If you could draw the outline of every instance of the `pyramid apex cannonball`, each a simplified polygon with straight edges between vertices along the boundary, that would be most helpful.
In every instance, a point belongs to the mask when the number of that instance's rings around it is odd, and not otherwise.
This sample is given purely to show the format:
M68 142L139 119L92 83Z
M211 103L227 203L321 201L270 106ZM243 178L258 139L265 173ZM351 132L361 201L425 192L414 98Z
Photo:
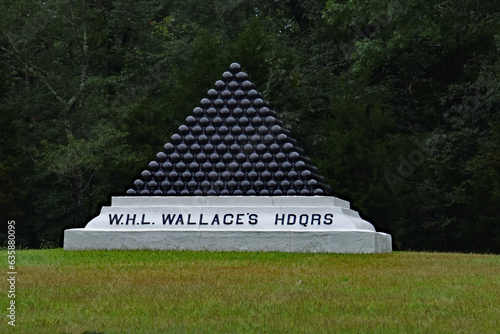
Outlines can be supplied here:
M236 73L240 71L241 71L241 67L239 63L233 62L230 66L230 68L229 66L231 72Z

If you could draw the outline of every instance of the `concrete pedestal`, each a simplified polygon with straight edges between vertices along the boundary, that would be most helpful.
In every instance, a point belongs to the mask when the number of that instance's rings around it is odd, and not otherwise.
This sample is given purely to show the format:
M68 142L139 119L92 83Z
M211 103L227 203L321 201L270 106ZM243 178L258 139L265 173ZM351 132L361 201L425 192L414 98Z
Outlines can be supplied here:
M230 196L196 197L129 197L113 197L111 206L102 208L100 215L89 222L85 228L65 230L64 250L117 249L205 250L212 251L267 251L300 252L358 253L384 253L392 251L391 236L384 233L376 232L372 225L359 217L358 213L349 208L349 203L334 197L312 196Z

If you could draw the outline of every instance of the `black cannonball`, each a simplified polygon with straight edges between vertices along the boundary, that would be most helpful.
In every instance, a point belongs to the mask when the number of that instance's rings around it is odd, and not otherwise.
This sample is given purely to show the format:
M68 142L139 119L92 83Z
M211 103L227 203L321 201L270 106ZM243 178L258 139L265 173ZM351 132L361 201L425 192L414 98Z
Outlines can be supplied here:
M200 101L200 105L204 108L207 108L211 106L211 102L208 98L204 98Z
M218 99L214 100L213 104L216 108L220 108L224 106L224 101L221 99Z
M160 168L160 166L158 162L156 161L151 161L148 165L149 169L152 171L158 171Z
M273 159L273 155L270 153L267 152L262 155L262 161L268 163L266 162L271 162Z
M240 163L244 163L246 160L246 155L243 153L238 153L235 158L236 161Z
M245 172L251 171L252 167L253 167L251 163L247 161L246 161L242 163L241 168L242 171Z
M178 134L174 134L173 136L172 134L171 140L172 144L177 145L181 143L182 141L182 137Z
M255 109L251 107L246 109L245 114L247 117L252 118L256 116L257 114L257 113L256 109Z
M247 179L250 181L254 181L258 179L258 174L254 171L249 171L247 175Z
M296 171L292 170L287 173L287 179L290 180L296 180L298 177L298 173Z
M244 72L241 71L237 73L236 74L235 76L237 81L242 82L246 81L248 78L248 74Z
M166 180L164 181L162 181L160 185L160 188L164 190L168 190L170 189L172 185L170 184L172 183Z
M176 163L174 167L176 171L181 172L185 171L187 168L186 164L183 162L179 162L177 163Z
M201 181L205 180L206 176L207 175L203 172L199 171L197 172L196 172L194 176L195 180L199 182L200 181Z
M192 146L191 144L191 153L196 154L200 153L201 151L201 146L197 144L193 144Z
M162 164L162 169L166 172L168 172L172 170L173 169L173 165L170 161L166 161L166 162Z
M237 118L242 116L244 113L243 109L242 109L238 107L233 109L232 115Z
M215 127L211 126L207 126L205 129L205 134L209 136L213 135L216 131Z
M260 158L259 154L255 153L251 153L248 157L248 159L250 162L254 162L254 163L260 160Z
M225 135L229 133L229 128L224 125L223 125L219 127L219 131L218 131L220 135Z
M258 180L256 180L253 184L253 186L254 190L259 191L263 189L264 187L264 183L262 181Z
M196 117L202 117L204 115L204 111L203 108L199 107L197 107L193 109L193 115Z
M206 154L204 153L198 153L196 156L196 160L198 163L202 163L206 162L208 158Z
M214 190L219 191L220 191L224 188L224 184L225 185L223 181L219 180L217 181L215 181L213 185L214 189Z
M296 162L295 161L294 167L297 171L301 171L305 169L306 167L306 163L304 161L300 160Z
M229 81L228 87L232 90L237 90L239 87L239 83L236 81L231 81L230 83Z
M192 116L188 116L185 121L186 125L190 126L194 126L196 123L196 118Z
M194 136L198 136L198 135L202 134L203 130L201 126L197 125L196 125L192 127L191 132Z
M274 143L269 146L269 152L275 154L279 152L280 150L280 146L277 144Z
M182 144L177 145L176 149L178 153L184 154L183 153L187 152L188 148L186 144L180 143Z
M191 172L195 172L199 171L200 167L200 164L196 162L191 162L188 166L188 168Z
M218 135L217 134L213 135L210 139L212 144L217 145L221 143L222 142L222 138Z
M273 161L269 163L268 166L269 171L274 172L275 172L279 169L279 165L275 162Z
M172 171L167 174L167 178L171 181L174 181L178 179L179 178L179 174L175 171Z
M221 158L219 154L215 153L211 153L209 157L209 161L213 163L219 162Z
M152 178L152 174L149 170L145 170L141 172L141 176L142 180L147 181L148 181Z
M237 187L237 183L235 181L231 180L232 181L227 182L227 188L231 191L235 190Z
M228 164L228 171L234 172L234 171L238 170L239 166L239 164L237 162L233 161Z
M265 126L260 126L259 128L258 126L258 131L259 135L263 136L269 133L269 129Z
M229 127L230 127L236 124L236 119L234 117L230 116L225 119L225 125Z
M247 108L251 106L251 101L249 99L245 98L241 100L240 101L240 107L245 108Z
M260 178L262 181L266 181L270 180L272 176L270 172L265 170L261 173ZM257 171L257 167L256 165L256 169Z
M241 134L242 132L242 130L240 126L236 125L231 128L231 133L236 136ZM246 138L246 136L243 136L243 138Z
M231 64L229 68L232 73L237 73L241 71L241 65L235 62Z
M215 170L218 172L221 172L226 170L226 164L222 162L218 162L215 166Z
M160 182L165 179L166 175L163 171L160 170L155 173L154 172L154 176L155 180L160 181Z
M224 181L229 181L231 179L232 173L228 171L223 171L221 174L221 179Z
M189 181L187 185L187 189L191 191L195 191L197 189L198 185L199 184L195 181Z
M245 116L241 117L238 121L238 124L243 127L247 126L248 124L249 126L250 120L246 117Z
M254 85L251 81L247 80L245 81L243 81L241 85L242 89L247 90L253 89Z
M266 166L263 162L259 161L260 162L257 162L254 166L255 171L260 172L264 171L266 167Z
M256 132L255 128L251 126L247 126L246 128L245 126L244 133L247 135L252 135L256 133Z
M230 145L234 143L235 141L235 140L234 136L230 135L226 135L223 140L226 145Z
M202 127L205 127L209 125L210 123L210 119L208 117L204 116L200 118L199 123Z
M184 171L181 175L181 179L184 181L188 181L191 180L192 176L192 173L188 171Z
M238 106L238 104L237 100L231 98L231 100L230 98L227 102L227 107L232 108L236 108L234 107Z
M264 136L263 141L265 144L269 145L274 142L274 137L272 135L268 134Z
M222 144L217 145L216 149L217 153L221 154L221 155L227 152L228 150L227 146L225 144L221 143Z
M143 181L139 179L138 179L134 181L134 187L136 190L140 190L144 188L144 184L145 185Z
M223 90L226 86L226 84L221 80L217 80L215 84L215 88L220 91L221 90Z
M225 82L228 82L232 80L233 78L233 74L231 72L227 71L223 73L222 77Z
M209 143L203 146L203 150L206 154L210 154L214 152L215 148L215 146Z
M206 114L207 116L212 117L216 116L217 114L217 109L216 109L212 107L210 108L208 108Z
M166 144L165 144L163 148L165 153L168 154L170 154L174 152L175 150L175 146L173 144L169 143L168 143Z
M208 137L206 135L202 134L197 137L197 141L199 145L203 145L207 143L208 141Z
M292 168L292 164L290 162L286 161L281 164L281 169L284 171L290 171Z
M178 191L184 188L184 184L185 185L183 181L179 180L177 181L173 184L173 188Z
M239 89L235 91L234 95L236 99L241 99L245 97L245 94L243 90Z
M291 152L288 156L289 161L294 162L298 161L300 158L300 154L297 152Z
M249 181L245 180L240 183L240 188L244 191L248 190L249 188L250 190L251 184Z
M222 157L222 161L227 164L228 163L232 161L233 159L233 155L229 153L224 153Z
M286 155L284 153L280 152L275 155L275 160L278 162L282 162L286 160Z
M241 149L240 145L236 144L232 144L231 146L230 144L230 149L229 149L232 154L235 155L239 153L240 151L241 153Z
M280 181L284 180L285 176L285 174L281 171L277 171L276 173L275 171L274 178L275 180Z
M262 154L267 151L267 146L265 144L261 143L256 146L256 152L260 154Z
M267 124L267 122L270 122L271 120L270 118L268 121L268 117L273 117L268 115L270 115L270 111L269 108L265 107L262 107L258 109L258 111L259 115L263 117L267 116L266 119L266 125L269 125L267 126L274 124L274 122L271 124Z

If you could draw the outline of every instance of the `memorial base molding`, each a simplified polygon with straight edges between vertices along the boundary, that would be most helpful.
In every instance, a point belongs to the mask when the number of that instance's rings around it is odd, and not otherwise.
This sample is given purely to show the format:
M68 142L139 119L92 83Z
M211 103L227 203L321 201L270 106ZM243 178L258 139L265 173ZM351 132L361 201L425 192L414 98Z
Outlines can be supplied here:
M103 207L100 215L92 220L85 228L65 230L64 239L64 250L131 250L140 249L163 250L227 251L264 251L326 253L387 253L392 251L391 235L375 231L370 223L360 218L356 211L350 210L348 202L332 197L315 196L271 197L216 197L113 197L111 206Z

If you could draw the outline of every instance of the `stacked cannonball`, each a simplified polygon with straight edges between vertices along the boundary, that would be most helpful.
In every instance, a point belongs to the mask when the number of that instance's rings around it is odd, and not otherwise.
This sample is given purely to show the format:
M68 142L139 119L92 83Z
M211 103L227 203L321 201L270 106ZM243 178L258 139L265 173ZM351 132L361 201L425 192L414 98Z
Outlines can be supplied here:
M271 110L246 74L237 63L232 63L229 71L223 73L222 77L201 101L178 131L149 164L134 183L132 188L127 191L127 195L190 196L244 195L266 195L270 196L293 195L329 195L331 191L303 151L283 126L283 122L278 119L275 111Z

